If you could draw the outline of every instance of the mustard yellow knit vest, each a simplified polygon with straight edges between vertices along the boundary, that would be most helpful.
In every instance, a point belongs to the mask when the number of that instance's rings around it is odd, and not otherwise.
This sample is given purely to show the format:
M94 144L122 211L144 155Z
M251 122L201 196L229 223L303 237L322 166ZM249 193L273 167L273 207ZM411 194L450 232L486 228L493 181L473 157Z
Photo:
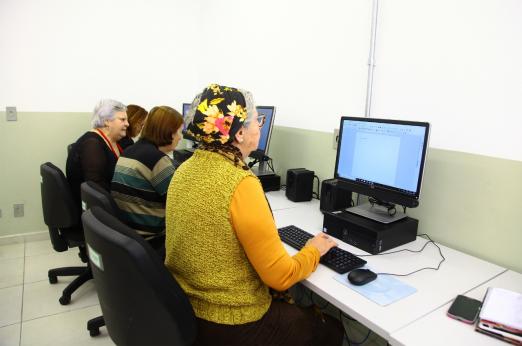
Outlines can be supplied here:
M230 214L230 205L233 194L239 183L248 176L254 176L250 171L246 171L221 155L207 151L196 150L193 156L177 169L168 190L166 212L166 255L165 264L187 294L197 317L220 324L242 324L259 320L268 309L271 301L267 286L263 283L251 265L232 228Z

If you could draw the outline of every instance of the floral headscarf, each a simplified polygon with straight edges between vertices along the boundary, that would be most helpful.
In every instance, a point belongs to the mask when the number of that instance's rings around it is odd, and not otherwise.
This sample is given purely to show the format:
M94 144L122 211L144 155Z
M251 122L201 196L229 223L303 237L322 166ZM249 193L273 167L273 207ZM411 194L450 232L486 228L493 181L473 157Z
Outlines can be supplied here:
M235 88L211 84L195 99L189 117L193 112L193 116L187 127L185 133L185 137L192 140L206 144L222 145L232 143L235 135L244 124L247 118L246 102L245 97L241 91Z

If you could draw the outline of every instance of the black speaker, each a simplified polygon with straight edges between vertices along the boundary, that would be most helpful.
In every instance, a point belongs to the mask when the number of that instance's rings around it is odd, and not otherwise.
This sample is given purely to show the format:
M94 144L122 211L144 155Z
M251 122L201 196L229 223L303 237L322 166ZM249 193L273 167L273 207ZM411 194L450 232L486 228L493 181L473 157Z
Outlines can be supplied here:
M313 187L314 171L311 171L304 168L297 168L293 169L289 169L287 172L286 183L286 197L292 201L297 202L306 201L310 201L312 198Z
M321 212L330 211L330 212L347 208L351 206L352 196L352 192L346 190L339 187L337 183L337 179L329 179L323 181L321 185L321 191L320 208Z
M271 174L269 175L262 175L258 177L265 192L274 191L279 191L281 186L280 181L281 180L279 175Z

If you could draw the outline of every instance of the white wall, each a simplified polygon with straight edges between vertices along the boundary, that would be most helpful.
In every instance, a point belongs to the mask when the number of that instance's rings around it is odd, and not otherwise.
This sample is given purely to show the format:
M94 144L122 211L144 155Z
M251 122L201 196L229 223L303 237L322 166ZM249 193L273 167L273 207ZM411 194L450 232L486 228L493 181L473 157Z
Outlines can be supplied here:
M113 98L126 103L136 103L149 107L160 104L182 105L183 99L191 96L198 83L194 55L198 24L195 20L199 5L198 1L182 0L142 1L138 0L84 1L58 0L1 0L0 8L0 106L13 105L20 111L91 111L99 98Z
M15 105L22 111L90 111L99 98L109 97L150 107L159 104L169 104L178 107L189 100L208 83L217 82L252 90L259 104L277 105L276 125L331 132L337 126L341 115L364 116L372 0L288 1L195 0L111 1L94 0L86 2L66 0L1 0L0 8L0 107ZM428 121L432 123L431 147L441 148L522 161L522 103L518 99L522 93L522 2L518 0L488 0L474 1L380 0L380 7L372 116Z
M374 92L372 117L390 117L428 121L432 124L431 147L467 152L522 161L522 54L522 0L440 0L436 1L416 0L381 0L380 19L378 31Z
M203 70L200 78L204 84L215 81L241 86L252 91L258 104L277 105L275 124L279 125L324 131L332 131L339 126L339 117L344 114L359 115L364 114L368 54L371 24L371 1L353 1L339 0L319 1L315 0L287 1L276 0L254 1L230 0L203 0L202 17L205 28L202 38L202 45L209 56L201 55L200 65Z

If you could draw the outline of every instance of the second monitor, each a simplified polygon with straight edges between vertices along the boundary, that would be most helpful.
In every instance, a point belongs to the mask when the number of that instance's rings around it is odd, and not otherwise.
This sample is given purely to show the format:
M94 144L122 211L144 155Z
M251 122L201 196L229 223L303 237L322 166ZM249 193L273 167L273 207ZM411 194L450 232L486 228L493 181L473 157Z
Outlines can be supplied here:
M252 152L249 156L259 162L256 173L257 175L274 174L272 171L268 170L267 163L268 159L268 152L273 124L275 116L275 106L257 106L256 108L259 116L265 116L265 123L261 129L261 132L259 141L258 148Z

